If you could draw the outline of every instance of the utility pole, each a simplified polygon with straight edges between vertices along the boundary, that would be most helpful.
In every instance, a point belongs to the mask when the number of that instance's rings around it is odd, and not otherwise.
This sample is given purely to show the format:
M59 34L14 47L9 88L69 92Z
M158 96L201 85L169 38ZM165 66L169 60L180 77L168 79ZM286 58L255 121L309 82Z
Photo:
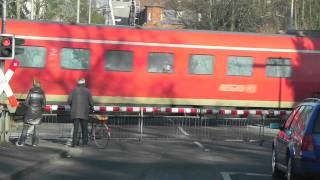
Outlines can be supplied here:
M91 24L91 12L92 4L92 0L89 0L89 10L88 14L89 14L88 20L88 24Z
M6 18L7 12L6 13L7 9L7 1L5 0L3 0L2 5L2 26L1 33L5 33L6 31L6 20L7 16ZM3 61L4 60L1 60L1 64Z
M31 0L31 20L34 20L34 0Z
M291 0L291 8L290 19L289 23L290 21L290 24L289 27L290 25L289 29L293 29L293 21L294 7L294 0Z
M21 19L21 0L16 0L16 5L17 19Z
M5 104L4 99L4 93L0 94L0 143L4 143L4 142L8 141L8 137L6 135L7 130L6 126L7 127L6 123L7 119L6 117L7 113ZM3 0L2 3L2 24L1 33L6 33L6 28L7 4L7 0ZM4 64L5 60L0 60L0 71L1 69L3 73L4 71Z
M77 3L77 23L80 23L80 0L78 0Z
M114 16L113 11L112 1L111 0L107 0L107 3L105 5L105 24L110 25L115 25L115 20Z

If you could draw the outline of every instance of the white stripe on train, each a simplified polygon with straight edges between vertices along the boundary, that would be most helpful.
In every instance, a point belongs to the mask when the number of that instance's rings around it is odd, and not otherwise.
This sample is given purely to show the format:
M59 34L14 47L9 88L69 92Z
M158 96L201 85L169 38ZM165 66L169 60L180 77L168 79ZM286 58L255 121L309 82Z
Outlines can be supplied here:
M19 38L33 40L54 41L74 42L83 43L107 44L118 45L122 45L143 46L161 47L182 48L204 49L219 50L227 50L248 51L273 52L297 53L301 53L318 54L320 53L320 50L310 50L286 49L264 48L257 48L245 47L223 46L215 46L203 45L181 44L157 43L137 42L120 41L100 40L85 39L71 38L51 37L33 36L29 36L17 35L14 37Z
M281 115L288 115L292 112L289 110L238 110L222 109L216 110L218 109L212 109L204 108L206 109L194 108L190 108L162 107L140 107L120 106L94 106L94 111L103 113L105 112L114 113L118 112L133 113L141 113L139 112L148 113L158 113L181 114L187 114L196 115L200 114L223 115L232 115L236 116L241 115L245 116L252 115L272 115L276 116ZM53 112L57 111L61 112L70 111L70 106L68 105L46 105L45 110L47 112Z

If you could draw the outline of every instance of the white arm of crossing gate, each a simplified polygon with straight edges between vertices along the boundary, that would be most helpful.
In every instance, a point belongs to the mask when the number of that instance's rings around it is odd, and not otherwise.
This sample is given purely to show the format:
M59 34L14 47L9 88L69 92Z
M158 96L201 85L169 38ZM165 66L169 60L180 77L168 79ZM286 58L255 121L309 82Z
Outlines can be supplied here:
M14 73L15 72L10 69L8 69L6 73L5 72L5 76L2 70L0 70L0 95L3 91L3 89L8 97L9 97L13 95L13 92L11 88L8 83L12 77Z
M13 96L13 92L11 88L7 82L5 85L4 83L4 90L7 96L8 97L9 97Z
M10 69L8 69L5 74L5 79L8 83L12 77L14 73L15 72Z

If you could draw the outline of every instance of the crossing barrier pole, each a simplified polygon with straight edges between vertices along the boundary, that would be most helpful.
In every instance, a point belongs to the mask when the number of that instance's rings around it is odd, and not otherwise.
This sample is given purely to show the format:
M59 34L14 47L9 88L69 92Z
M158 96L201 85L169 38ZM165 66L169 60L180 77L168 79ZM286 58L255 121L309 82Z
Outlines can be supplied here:
M139 122L139 126L140 130L138 131L140 131L140 135L139 142L142 142L143 134L143 110L144 112L143 108L140 108L140 113Z
M266 116L264 113L261 117L262 119L262 124L260 126L260 130L259 135L260 139L259 144L261 147L263 144L265 139L264 138L264 129Z

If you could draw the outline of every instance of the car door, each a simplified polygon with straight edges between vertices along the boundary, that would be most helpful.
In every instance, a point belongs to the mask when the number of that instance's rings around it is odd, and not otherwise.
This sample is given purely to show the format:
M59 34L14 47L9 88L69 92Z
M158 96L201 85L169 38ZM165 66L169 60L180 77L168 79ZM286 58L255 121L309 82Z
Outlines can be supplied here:
M301 143L305 134L307 126L310 120L310 118L314 109L314 107L309 105L306 105L303 111L298 119L293 125L293 122L291 126L292 134L292 146L294 149L295 155L299 155L301 150Z
M299 118L304 108L304 106L298 106L300 107L296 107L285 123L283 128L279 131L277 139L277 147L278 153L277 155L278 159L278 163L285 165L287 164L286 155L288 145L291 139L292 131L292 127Z

